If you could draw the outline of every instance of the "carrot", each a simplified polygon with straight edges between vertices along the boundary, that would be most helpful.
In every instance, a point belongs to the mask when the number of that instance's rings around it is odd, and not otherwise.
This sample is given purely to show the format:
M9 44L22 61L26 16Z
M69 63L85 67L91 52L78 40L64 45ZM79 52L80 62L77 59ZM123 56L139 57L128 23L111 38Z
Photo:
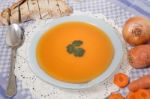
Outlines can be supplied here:
M135 93L131 92L130 91L126 97L126 99L137 99L135 97Z
M135 99L150 99L150 94L149 90L143 89L139 89L135 94Z
M115 83L118 87L122 88L126 86L129 82L129 80L128 76L122 73L119 73L115 75L114 78L114 85Z
M119 93L114 93L110 95L108 99L124 99L122 95Z
M133 68L140 69L147 67L149 67L150 65L150 45L146 44L147 45L140 45L130 49L128 52L128 60L130 64Z
M147 75L146 75L138 79L133 81L133 82L130 83L128 87L130 91L134 91L133 92L138 90L139 89L145 89L150 88L150 74L149 74Z

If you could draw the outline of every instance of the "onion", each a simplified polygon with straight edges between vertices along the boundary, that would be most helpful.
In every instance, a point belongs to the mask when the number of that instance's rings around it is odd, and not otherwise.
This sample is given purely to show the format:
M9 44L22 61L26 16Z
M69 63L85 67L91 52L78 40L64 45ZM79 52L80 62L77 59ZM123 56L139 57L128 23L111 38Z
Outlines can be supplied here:
M140 45L146 43L148 43L150 40L150 20L143 17L135 16L137 17L133 17L127 20L124 25L123 30L123 36L125 41L132 45Z

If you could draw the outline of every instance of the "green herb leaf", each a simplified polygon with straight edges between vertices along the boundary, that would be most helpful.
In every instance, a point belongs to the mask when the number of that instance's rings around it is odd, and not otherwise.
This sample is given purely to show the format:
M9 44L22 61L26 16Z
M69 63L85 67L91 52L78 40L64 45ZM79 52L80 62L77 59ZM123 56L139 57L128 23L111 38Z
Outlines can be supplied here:
M72 42L72 45L76 46L80 46L84 43L80 40L76 40Z
M76 48L74 51L74 55L77 57L82 57L84 55L85 51L83 48Z
M73 53L75 48L74 47L72 44L69 44L67 47L67 52L71 54L72 53Z
M81 40L76 40L74 41L65 48L67 48L67 52L70 54L72 54L77 57L82 57L84 55L85 51L84 49L80 47L83 43Z

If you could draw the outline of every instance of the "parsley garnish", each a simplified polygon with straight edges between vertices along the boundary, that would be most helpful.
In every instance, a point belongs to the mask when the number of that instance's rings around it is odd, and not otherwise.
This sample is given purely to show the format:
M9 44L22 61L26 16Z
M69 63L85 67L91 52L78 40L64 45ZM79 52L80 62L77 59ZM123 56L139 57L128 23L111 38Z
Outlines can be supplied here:
M67 52L70 54L72 54L76 57L82 57L84 55L85 51L82 47L81 49L81 45L84 43L80 40L76 40L74 41L65 48L67 48Z

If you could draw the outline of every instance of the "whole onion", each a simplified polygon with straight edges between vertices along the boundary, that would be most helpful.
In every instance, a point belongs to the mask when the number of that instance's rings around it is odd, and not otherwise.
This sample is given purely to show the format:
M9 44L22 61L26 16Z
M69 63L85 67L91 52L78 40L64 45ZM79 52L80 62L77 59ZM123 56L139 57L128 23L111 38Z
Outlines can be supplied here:
M124 25L123 30L123 36L125 41L132 45L140 45L146 43L148 43L150 40L150 20L143 17L137 16L135 17L133 17L127 20Z

